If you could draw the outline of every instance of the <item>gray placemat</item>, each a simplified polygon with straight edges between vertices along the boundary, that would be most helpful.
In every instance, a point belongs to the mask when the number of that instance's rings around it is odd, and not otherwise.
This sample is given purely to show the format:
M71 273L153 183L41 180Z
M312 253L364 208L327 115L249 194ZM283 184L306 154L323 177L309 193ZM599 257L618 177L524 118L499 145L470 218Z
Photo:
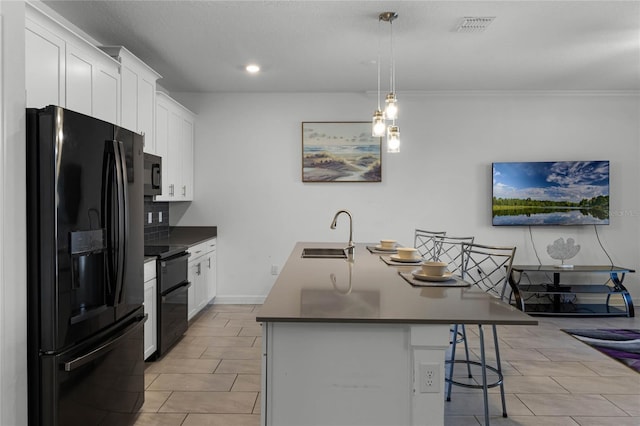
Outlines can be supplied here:
M395 266L415 266L420 265L420 264L423 260L422 258L418 261L414 263L415 262L401 262L391 259L389 255L382 255L381 254L380 259L388 265Z
M471 284L463 280L457 276L452 276L451 279L444 281L426 281L415 279L411 273L412 272L406 272L398 271L398 274L406 281L413 286L426 287L469 287Z

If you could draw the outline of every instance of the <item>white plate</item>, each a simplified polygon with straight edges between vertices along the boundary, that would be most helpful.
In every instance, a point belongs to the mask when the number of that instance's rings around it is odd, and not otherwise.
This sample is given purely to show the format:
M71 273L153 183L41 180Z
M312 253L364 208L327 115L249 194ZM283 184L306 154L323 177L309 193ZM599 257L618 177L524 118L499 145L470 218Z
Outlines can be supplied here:
M380 245L376 245L375 248L376 249L382 251L396 252L397 250L397 248L396 247L390 248L384 248Z
M392 255L391 254L390 259L397 262L406 263L418 263L423 261L424 260L420 257L414 258L407 259L409 258L402 258L397 255Z
M413 271L412 272L412 276L417 279L419 280L426 281L436 281L434 282L446 281L452 279L452 275L454 275L450 272L446 272L443 276L433 276L427 275L422 272L422 269L418 269Z

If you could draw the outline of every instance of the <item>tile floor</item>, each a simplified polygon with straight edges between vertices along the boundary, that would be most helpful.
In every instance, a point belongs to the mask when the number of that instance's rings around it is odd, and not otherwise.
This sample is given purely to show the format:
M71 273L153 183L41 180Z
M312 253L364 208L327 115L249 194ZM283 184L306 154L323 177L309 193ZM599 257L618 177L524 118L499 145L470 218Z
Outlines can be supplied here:
M501 418L498 388L491 389L491 425L607 426L640 426L640 374L611 359L562 332L561 328L640 328L640 318L548 318L538 317L540 325L536 327L503 326L499 329L509 418ZM182 340L161 360L147 364L145 374L146 384L145 403L136 422L136 426L258 426L260 419L260 373L261 329L255 318L259 305L213 305L193 322ZM445 426L484 425L481 392L454 386L451 402L445 402ZM475 327L468 327L468 338L473 357L479 347Z

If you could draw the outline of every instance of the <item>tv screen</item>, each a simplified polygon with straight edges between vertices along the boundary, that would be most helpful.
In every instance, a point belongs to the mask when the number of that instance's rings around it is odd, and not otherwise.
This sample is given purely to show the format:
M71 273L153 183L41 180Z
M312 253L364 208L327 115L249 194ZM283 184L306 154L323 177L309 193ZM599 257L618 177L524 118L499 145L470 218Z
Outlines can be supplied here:
M492 224L496 226L549 225L609 225L609 161L559 161L557 162L493 162Z

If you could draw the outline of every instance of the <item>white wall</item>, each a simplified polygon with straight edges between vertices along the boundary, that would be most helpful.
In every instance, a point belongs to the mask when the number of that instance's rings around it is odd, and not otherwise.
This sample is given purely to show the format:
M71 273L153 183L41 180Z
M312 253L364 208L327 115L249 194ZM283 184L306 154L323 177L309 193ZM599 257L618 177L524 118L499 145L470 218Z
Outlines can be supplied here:
M218 272L219 302L258 301L267 295L276 277L270 275L271 265L283 266L296 241L347 241L349 223L342 217L335 231L328 228L334 213L343 207L353 212L355 242L374 242L389 237L411 245L414 229L447 230L450 235L475 235L477 243L517 245L516 263L537 263L527 227L491 227L490 209L492 161L567 160L611 160L611 225L598 227L599 237L615 264L638 268L640 208L638 194L639 94L429 94L400 96L402 149L400 154L383 154L383 183L301 183L301 121L368 121L376 100L363 94L200 94L180 93L173 96L198 114L195 153L195 202L171 205L171 223L181 225L217 225L219 234ZM593 227L533 227L532 231L535 247L543 263L551 263L545 247L558 237L573 237L583 248L573 263L609 263L598 242ZM637 277L626 278L636 299L640 300Z
M1 33L0 40L0 247L0 425L5 426L27 425L27 373L26 350L26 254L25 152L24 148L25 132L24 45L24 4L20 2L1 1L0 6Z

